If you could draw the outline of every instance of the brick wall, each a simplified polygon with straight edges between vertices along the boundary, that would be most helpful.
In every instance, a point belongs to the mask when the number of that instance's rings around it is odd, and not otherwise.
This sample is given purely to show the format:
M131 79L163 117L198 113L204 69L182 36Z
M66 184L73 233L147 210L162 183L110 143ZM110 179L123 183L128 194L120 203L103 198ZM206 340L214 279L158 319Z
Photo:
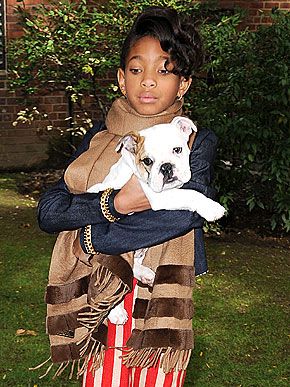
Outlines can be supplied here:
M55 127L64 128L68 127L68 121L64 119L68 118L68 105L65 93L59 92L53 94L37 96L37 105L40 111L48 114L50 121L43 121L37 120L31 125L19 124L13 127L13 123L17 117L17 112L25 107L21 102L21 96L8 90L7 76L5 71L0 71L0 169L26 169L39 164L47 158L46 151L49 137L46 131L39 130L52 123ZM6 32L7 40L19 37L22 33L22 29L17 23L17 18L14 12L14 7L18 5L16 0L6 0ZM98 119L102 116L94 101L87 101L87 110L94 112L93 119ZM44 2L39 0L26 0L25 4L28 8Z
M16 119L18 111L24 107L21 104L21 96L14 93L8 90L7 76L5 71L1 71L0 74L0 169L28 168L37 164L46 158L47 142L47 135L41 135L37 133L38 122L31 125L17 125L15 128L12 124ZM63 121L66 116L66 103L61 94L56 96L40 97L38 99L48 112L52 112L52 119L62 125L67 124ZM17 4L17 0L6 0L5 4L6 8L6 40L12 39L21 36L22 31L20 26L17 23L17 19L14 13L14 8ZM26 0L25 4L28 8L42 2L37 0L32 1ZM57 112L53 111L57 107Z
M248 9L248 18L246 23L250 28L252 30L256 30L259 25L264 24L269 24L270 19L268 15L271 12L272 8L276 7L283 10L290 10L290 0L283 1L263 0L238 0L236 1L220 0L219 3L222 8L231 8L235 6L239 6L241 8Z
M5 71L0 71L0 169L15 169L28 168L38 164L47 157L46 154L48 135L37 133L37 128L45 123L36 122L32 126L26 125L19 125L15 127L12 124L17 116L17 112L24 106L19 103L21 98L8 90L7 85L7 80ZM285 10L290 10L290 0L286 1L276 1L266 0L262 1L246 0L233 1L223 0L219 0L220 7L227 8L238 6L248 9L249 15L247 22L251 29L255 30L259 24L269 23L269 19L267 15L274 6ZM68 115L68 109L65 95L60 92L54 95L44 96L38 96L38 102L42 111L49 113L49 117L53 124L65 128L68 123L64 120ZM17 4L17 0L6 0L6 33L7 39L12 39L21 35L21 28L17 24L17 20L13 9ZM87 107L89 111L94 112L93 118L98 119L101 115L95 104L90 100ZM26 0L25 3L28 8L43 2L39 0Z

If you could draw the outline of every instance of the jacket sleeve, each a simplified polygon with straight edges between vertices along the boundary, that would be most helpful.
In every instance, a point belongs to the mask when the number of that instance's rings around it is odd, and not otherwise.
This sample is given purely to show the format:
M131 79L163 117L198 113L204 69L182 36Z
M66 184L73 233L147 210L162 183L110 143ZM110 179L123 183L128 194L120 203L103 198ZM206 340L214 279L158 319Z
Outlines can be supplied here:
M91 224L91 241L95 250L96 251L107 254L118 254L162 243L171 239L185 234L194 228L201 228L204 220L196 212L184 211L170 211L162 210L158 211L148 210L125 217L115 223L101 223ZM196 190L211 198L215 197L215 190L210 185L213 175L213 164L216 152L217 140L216 136L210 131L206 129L201 129L198 133L190 155L190 162L192 174L191 180L183 186L183 188ZM83 228L80 235L82 248L87 252L84 241L84 237L85 229Z

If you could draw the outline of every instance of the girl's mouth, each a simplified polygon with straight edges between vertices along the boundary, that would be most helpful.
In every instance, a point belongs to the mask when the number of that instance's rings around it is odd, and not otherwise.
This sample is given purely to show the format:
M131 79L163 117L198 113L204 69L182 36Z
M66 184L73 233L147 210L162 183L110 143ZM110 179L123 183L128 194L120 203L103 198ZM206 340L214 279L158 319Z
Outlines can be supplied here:
M140 102L143 103L155 103L157 100L157 98L152 95L148 94L141 94L139 97Z

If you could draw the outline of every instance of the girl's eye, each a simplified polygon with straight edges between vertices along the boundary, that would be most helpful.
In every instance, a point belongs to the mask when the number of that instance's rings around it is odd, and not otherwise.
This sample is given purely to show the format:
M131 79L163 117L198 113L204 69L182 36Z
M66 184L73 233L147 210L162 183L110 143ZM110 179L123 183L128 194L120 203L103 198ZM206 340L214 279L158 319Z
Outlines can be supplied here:
M169 71L166 69L162 69L158 71L160 72L158 73L165 74L169 74Z
M147 157L148 158L145 158L141 161L147 166L149 166L153 164L153 161L151 159Z
M137 68L131 68L129 71L134 74L137 74L141 72L141 70Z
M174 149L173 147L173 152L177 154L183 153L182 152L182 147L175 147Z

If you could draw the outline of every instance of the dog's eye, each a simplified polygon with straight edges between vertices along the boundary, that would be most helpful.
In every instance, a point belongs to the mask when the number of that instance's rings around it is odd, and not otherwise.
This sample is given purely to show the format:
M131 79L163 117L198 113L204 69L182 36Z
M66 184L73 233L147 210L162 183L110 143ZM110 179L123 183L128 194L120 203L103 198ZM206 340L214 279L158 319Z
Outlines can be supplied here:
M175 147L174 149L173 147L173 152L179 154L182 152L182 147Z
M149 158L145 158L141 161L147 166L149 166L153 164L153 161Z

